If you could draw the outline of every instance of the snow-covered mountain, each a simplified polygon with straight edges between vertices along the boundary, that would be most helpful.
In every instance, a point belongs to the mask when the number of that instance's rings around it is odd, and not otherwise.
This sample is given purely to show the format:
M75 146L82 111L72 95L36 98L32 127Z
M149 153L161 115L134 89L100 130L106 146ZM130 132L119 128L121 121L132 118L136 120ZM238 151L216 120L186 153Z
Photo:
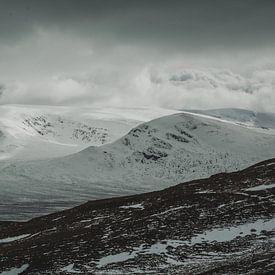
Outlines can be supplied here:
M48 160L8 163L1 163L0 174L1 195L5 198L4 208L16 205L12 209L16 212L17 207L21 207L20 213L25 213L27 217L36 215L35 211L50 212L61 207L75 204L83 200L136 193L155 190L180 182L208 176L220 172L236 171L257 162L274 157L275 151L275 135L274 130L243 126L236 123L199 114L181 113L160 118L140 125L115 142L98 147L90 147L78 153L64 157ZM27 210L22 210L22 205L26 205L26 200L28 203ZM15 218L23 218L24 216L19 217L18 212ZM31 209L31 213L26 213Z
M111 142L123 136L131 129L141 123L165 115L174 113L177 111L158 108L153 109L139 108L134 109L120 108L103 108L81 107L39 106L27 105L0 105L0 159L39 159L63 156L77 152L89 146L97 146Z

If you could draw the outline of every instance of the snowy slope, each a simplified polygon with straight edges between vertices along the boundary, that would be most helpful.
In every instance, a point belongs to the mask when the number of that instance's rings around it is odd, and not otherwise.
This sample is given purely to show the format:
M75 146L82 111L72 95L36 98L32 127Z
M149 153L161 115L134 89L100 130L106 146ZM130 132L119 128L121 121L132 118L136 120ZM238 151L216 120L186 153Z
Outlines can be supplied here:
M2 163L0 173L0 183L2 195L6 200L20 205L26 201L35 203L39 198L39 203L48 202L73 204L88 199L107 197L156 190L180 182L209 176L218 172L235 171L248 166L259 161L274 157L275 151L275 135L268 130L242 126L198 115L183 113L164 117L139 125L122 138L112 143L97 147L90 147L78 153L61 158L34 162ZM53 211L45 206L41 206L45 212Z
M256 127L266 129L275 129L275 113L257 112L252 111L248 110L233 108L227 108L225 109L200 110L191 110L187 111L196 114L200 114L209 116L214 118L226 120L230 122L234 122L239 124L242 125L250 127Z
M81 107L36 106L20 105L2 105L0 108L0 159L39 159L63 156L77 152L89 146L97 146L111 142L123 136L132 128L143 122L165 115L174 113L177 111L162 109L149 109L103 108Z

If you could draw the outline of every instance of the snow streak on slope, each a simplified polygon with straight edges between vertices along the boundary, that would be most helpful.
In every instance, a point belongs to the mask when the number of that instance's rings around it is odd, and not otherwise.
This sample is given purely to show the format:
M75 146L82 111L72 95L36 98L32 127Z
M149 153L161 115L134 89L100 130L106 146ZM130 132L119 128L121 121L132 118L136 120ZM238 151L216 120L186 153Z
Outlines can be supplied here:
M273 113L269 113L257 112L246 110L233 108L229 108L228 109L224 109L202 110L191 110L187 111L196 114L206 115L210 117L213 117L213 119L222 119L227 121L230 122L236 123L244 126L261 128L264 129L275 129L275 114Z
M21 162L0 166L0 177L1 193L5 201L2 212L2 220L7 215L11 216L11 212L4 213L8 204L22 208L28 202L27 210L21 210L27 217L35 215L40 211L49 212L64 207L62 203L66 202L66 205L73 205L83 200L130 194L154 190L180 182L209 176L219 172L235 171L248 166L259 161L274 157L275 147L275 136L264 130L259 132L257 128L251 128L196 115L183 113L164 117L139 125L122 138L115 142L98 147L90 147L76 154L57 159L31 162ZM47 206L52 203L53 209ZM23 218L19 217L17 213L15 218ZM31 213L26 213L32 208Z
M131 129L141 123L167 114L175 113L176 111L161 109L149 109L103 108L81 107L64 107L42 106L6 105L0 106L0 159L41 159L62 156L77 152L89 146L97 146L111 142L123 136Z

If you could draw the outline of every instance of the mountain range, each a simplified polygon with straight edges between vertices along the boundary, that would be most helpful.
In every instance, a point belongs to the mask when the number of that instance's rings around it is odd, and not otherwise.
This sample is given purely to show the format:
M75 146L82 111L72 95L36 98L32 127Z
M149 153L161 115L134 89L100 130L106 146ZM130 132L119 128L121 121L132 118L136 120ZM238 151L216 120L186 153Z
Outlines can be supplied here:
M90 146L78 152L66 156L36 160L12 160L0 162L0 176L1 200L0 211L2 220L10 219L23 220L76 205L87 200L134 194L158 190L182 182L211 176L216 173L237 171L260 161L274 157L275 140L274 119L274 114L266 114L255 120L255 113L242 110L228 110L196 111L184 111L171 115L161 117L138 125L123 136L112 142L98 146Z

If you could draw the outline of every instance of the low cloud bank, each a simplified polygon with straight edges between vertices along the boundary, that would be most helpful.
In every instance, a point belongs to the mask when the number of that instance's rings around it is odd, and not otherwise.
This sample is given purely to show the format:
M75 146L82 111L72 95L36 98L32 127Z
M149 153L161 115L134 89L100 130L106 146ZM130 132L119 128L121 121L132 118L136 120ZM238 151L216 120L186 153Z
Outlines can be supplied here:
M119 72L115 70L92 73L83 73L72 76L56 76L48 77L34 81L30 81L10 83L3 83L0 87L0 100L1 104L13 103L20 104L43 104L56 105L87 104L93 105L134 106L156 106L174 108L196 108L200 109L232 107L250 109L258 111L274 111L275 101L275 70L269 69L255 70L251 73L245 76L233 72L229 70L208 68L200 69L178 68L172 70L169 66L149 65L134 71L129 72L121 70Z

